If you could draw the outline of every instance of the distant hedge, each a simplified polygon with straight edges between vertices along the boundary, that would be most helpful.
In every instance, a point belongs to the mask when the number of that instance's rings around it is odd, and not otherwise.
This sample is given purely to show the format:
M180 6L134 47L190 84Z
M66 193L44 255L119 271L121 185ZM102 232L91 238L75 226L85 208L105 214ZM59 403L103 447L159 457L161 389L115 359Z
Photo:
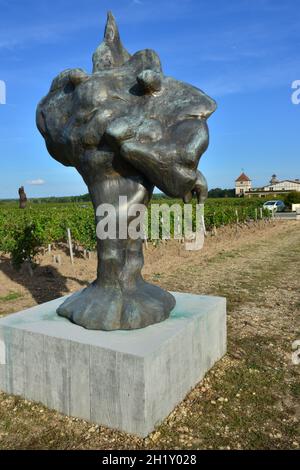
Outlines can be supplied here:
M300 192L295 191L286 195L284 199L285 204L290 207L293 205L291 204L296 204L300 203Z

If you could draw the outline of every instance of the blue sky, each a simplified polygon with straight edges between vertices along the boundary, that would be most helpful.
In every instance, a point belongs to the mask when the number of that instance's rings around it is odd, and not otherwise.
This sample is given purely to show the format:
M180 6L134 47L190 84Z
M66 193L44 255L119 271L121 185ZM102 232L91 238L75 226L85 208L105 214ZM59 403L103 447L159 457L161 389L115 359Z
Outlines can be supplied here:
M118 22L123 43L131 53L144 48L153 48L160 54L165 74L192 83L217 100L219 108L209 121L211 142L208 150L201 160L200 168L206 176L210 187L233 187L235 179L243 169L253 180L255 186L264 185L274 172L281 178L300 178L299 132L300 106L291 104L292 82L300 78L300 10L298 0L50 0L0 0L0 80L5 81L7 89L7 105L0 105L0 198L16 197L18 187L23 183L30 197L83 194L88 190L74 169L64 167L49 156L35 125L35 111L37 103L48 91L52 79L65 68L81 67L91 72L91 55L102 39L107 10L112 10Z

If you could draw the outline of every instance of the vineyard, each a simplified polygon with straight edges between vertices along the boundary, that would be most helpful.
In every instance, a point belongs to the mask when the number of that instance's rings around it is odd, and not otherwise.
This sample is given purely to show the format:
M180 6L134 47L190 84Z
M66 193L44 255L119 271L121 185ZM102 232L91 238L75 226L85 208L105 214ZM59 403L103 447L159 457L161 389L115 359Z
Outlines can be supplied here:
M73 242L88 250L93 250L96 245L96 238L94 213L91 203L43 204L29 204L25 210L19 209L17 205L12 203L0 205L0 251L10 253L14 265L19 268L25 260L33 260L41 247L60 242L66 241L66 235L67 227L71 230ZM269 212L261 209L263 201L259 199L242 199L229 198L225 199L208 199L205 205L205 223L207 231L222 226L237 223L244 223L251 220L270 217ZM180 200L165 198L154 198L152 204L166 204L170 205L177 204L184 205ZM174 221L171 213L171 235ZM149 227L151 223L149 210Z

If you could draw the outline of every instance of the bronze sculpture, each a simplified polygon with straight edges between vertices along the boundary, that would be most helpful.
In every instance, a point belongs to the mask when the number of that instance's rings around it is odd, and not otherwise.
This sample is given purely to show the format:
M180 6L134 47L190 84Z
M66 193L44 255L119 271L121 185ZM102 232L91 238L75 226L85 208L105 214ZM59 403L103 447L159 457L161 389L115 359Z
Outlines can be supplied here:
M109 13L103 42L93 54L93 73L89 75L81 69L66 70L57 76L52 83L49 94L40 102L37 111L37 125L46 142L49 153L57 160L67 166L74 166L82 176L89 189L95 211L102 203L109 203L117 207L120 195L127 196L127 211L133 203L149 204L155 185L170 196L182 198L188 202L194 191L202 202L208 192L205 179L197 169L199 159L208 147L208 132L206 120L216 110L216 103L197 88L163 75L159 58L154 51L147 49L131 55L125 50L120 40L118 29L113 16ZM165 320L175 305L174 296L159 287L145 282L141 274L143 263L142 240L124 239L97 240L98 264L97 280L84 290L70 296L58 309L58 314L86 328L107 330L140 328Z

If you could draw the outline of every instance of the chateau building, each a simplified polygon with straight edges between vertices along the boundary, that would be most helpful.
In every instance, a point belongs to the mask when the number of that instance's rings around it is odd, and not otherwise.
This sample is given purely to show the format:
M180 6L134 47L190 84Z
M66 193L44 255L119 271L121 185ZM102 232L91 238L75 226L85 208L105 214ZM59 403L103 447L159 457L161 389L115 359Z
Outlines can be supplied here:
M252 183L249 177L243 173L235 180L235 186L236 196L255 197L270 197L271 193L275 197L280 195L284 195L290 192L300 192L300 179L288 180L278 180L276 174L272 175L271 179L268 185L261 188L252 188Z
M244 194L250 191L252 187L252 183L249 177L243 172L236 180L235 183L235 194L240 197L246 195Z

